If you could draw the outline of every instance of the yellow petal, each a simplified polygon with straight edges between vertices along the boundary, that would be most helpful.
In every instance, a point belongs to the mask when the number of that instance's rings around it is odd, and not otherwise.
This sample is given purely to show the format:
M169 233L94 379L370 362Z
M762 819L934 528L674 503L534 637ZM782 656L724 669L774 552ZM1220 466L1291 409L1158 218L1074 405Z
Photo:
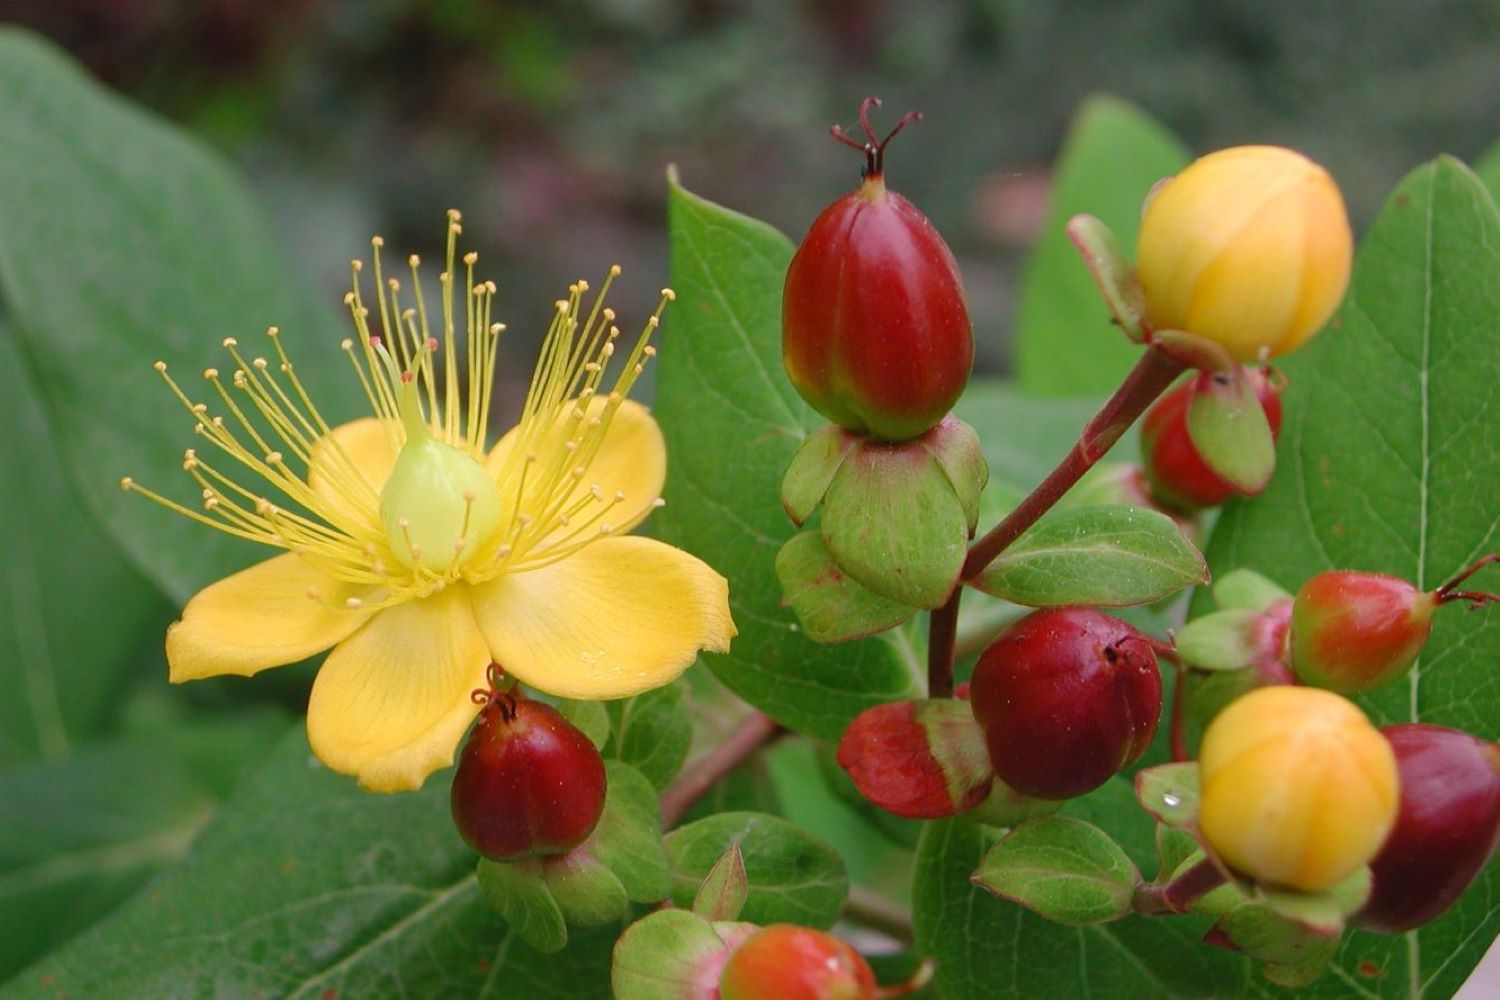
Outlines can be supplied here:
M663 543L637 536L601 538L560 562L538 570L507 575L473 589L474 611L493 658L508 672L541 691L566 698L605 699L625 697L666 684L681 674L694 660L699 649L725 653L736 631L728 605L726 580L701 560Z
M380 491L389 476L397 455L385 422L372 416L336 426L331 434L317 439L311 451L308 472L308 485L344 518L353 517L359 523L372 523L378 516Z
M645 405L627 399L620 403L583 478L575 483L564 509L571 507L597 484L607 499L621 492L625 498L611 509L606 519L622 534L639 524L649 514L662 489L666 471L666 446L658 425ZM532 452L543 458L564 453L569 432L576 425L569 405L544 437L528 446ZM500 480L521 438L521 425L505 434L491 451L486 463L492 475ZM514 483L500 482L502 494L513 498ZM606 401L597 398L591 402L589 414L596 414ZM528 480L534 484L540 477L528 473Z
M296 554L284 554L253 566L210 585L190 600L178 621L169 628L165 642L171 681L175 683L227 674L250 676L265 668L296 662L330 647L351 634L371 616L371 611L347 609L343 602L359 593L359 589L341 582L312 567Z
M307 720L309 742L315 754L332 770L356 776L364 787L381 793L417 789L428 774L451 763L457 744L479 707L469 697L475 688L484 688L489 655L474 618L465 586L451 586L430 597L387 608L331 653L318 673L310 697Z

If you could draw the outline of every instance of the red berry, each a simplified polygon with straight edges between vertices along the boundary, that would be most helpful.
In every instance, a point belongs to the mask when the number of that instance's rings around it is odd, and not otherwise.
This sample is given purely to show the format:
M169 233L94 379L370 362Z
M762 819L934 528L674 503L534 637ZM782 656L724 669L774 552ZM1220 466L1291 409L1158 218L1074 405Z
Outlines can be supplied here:
M1186 511L1220 505L1237 493L1236 489L1212 470L1190 438L1186 418L1189 405L1196 391L1214 376L1206 372L1186 380L1167 393L1146 412L1141 424L1141 450L1144 468L1154 496L1161 503ZM1250 379L1265 412L1274 438L1279 432L1282 416L1280 397L1281 381L1264 370L1247 369L1245 375Z
M1127 623L1088 608L1070 607L1034 611L1007 629L981 654L972 678L971 697L974 713L984 730L990 757L998 778L1016 790L1039 798L1060 799L1078 796L1102 784L1115 772L1139 758L1152 742L1161 710L1161 681L1154 653L1148 641Z
M862 956L846 943L824 932L792 925L779 924L767 927L740 946L727 961L719 985L720 1000L873 1000L876 994L876 982L871 968Z
M1430 633L1432 616L1439 602L1435 594L1425 594L1403 579L1377 574L1340 570L1317 574L1304 584L1293 602L1290 646L1292 666L1301 682L1348 694L1370 690L1402 677L1417 659Z
M517 695L492 693L463 749L451 790L451 812L461 836L473 849L492 860L509 861L562 854L583 842L592 833L603 811L607 777L601 756L590 740L552 707Z
M966 385L973 359L972 334L959 270L950 250L927 218L905 198L887 189L883 175L883 150L893 133L878 143L868 125L868 100L860 111L870 141L862 146L836 130L835 135L867 152L867 166L861 187L833 203L816 218L789 266L783 293L783 354L789 378L805 400L825 417L846 429L893 441L909 440L932 428L949 412Z
M994 776L986 753L983 736L969 708L956 698L917 702L905 701L880 705L862 712L845 730L837 749L837 761L867 800L895 815L918 819L945 818L974 808L987 798Z
M1374 878L1372 896L1355 921L1368 929L1397 933L1425 924L1444 912L1465 891L1500 842L1500 753L1495 746L1461 731L1425 724L1403 724L1381 729L1395 753L1401 790L1395 826L1371 865Z

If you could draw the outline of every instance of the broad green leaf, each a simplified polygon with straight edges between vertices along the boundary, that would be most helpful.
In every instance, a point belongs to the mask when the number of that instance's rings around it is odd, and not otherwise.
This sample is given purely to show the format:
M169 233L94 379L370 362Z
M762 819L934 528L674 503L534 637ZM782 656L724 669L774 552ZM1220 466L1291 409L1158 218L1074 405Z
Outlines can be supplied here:
M622 884L630 901L640 903L655 903L665 898L671 890L671 870L661 842L660 812L655 789L639 771L618 761L610 760L606 762L608 784L605 811L588 843L592 853L612 871Z
M609 715L611 736L604 754L636 768L658 789L662 789L674 779L687 756L692 738L692 723L683 704L685 689L678 683L653 690L629 699L604 703Z
M1080 604L1119 607L1151 603L1193 584L1208 582L1205 560L1170 517L1145 507L1093 506L1052 512L1041 519L993 562L973 584L987 593L1018 604L1040 607Z
M0 763L42 756L59 757L110 717L131 671L142 666L142 649L160 642L169 611L156 589L130 567L98 529L67 478L55 432L11 330L0 321L0 466L8 471L0 478L0 548L7 554L0 575ZM78 627L82 615L88 627Z
M60 759L22 763L0 773L0 922L7 930L0 938L0 982L109 913L157 871L180 858L199 829L209 820L235 775L224 775L218 760L220 746L234 749L236 771L272 745L287 725L281 716L265 713L184 728L166 734L145 734L89 744Z
M986 854L974 874L973 882L998 896L1020 904L1050 920L1073 928L1113 921L1130 914L1139 872L1118 844L1106 832L1089 823L1067 816L1051 816L1031 820L1015 828Z
M243 784L194 842L186 857L104 921L9 982L2 995L19 998L92 997L323 996L608 997L609 953L619 928L572 935L568 949L545 957L512 934L483 898L474 874L474 858L451 827L447 782L438 774L419 793L376 795L360 791L352 780L327 772L312 759L299 725Z
M610 714L605 703L582 700L563 700L558 703L557 707L560 714L586 735L591 742L602 751L608 747L612 734L612 724Z
M837 564L817 529L806 529L790 539L776 555L776 572L784 592L784 601L794 612L808 637L818 643L836 643L872 635L900 625L914 616L918 609L877 594L856 581Z
M197 503L198 490L180 469L183 449L198 444L190 417L172 397L151 365L164 359L195 398L202 398L202 369L226 363L220 339L234 334L256 355L266 326L279 325L301 376L332 422L351 418L358 392L326 312L312 309L281 268L273 241L238 178L215 156L172 127L106 91L49 44L13 29L0 33L0 296L45 398L61 447L85 503L137 566L171 595L182 600L199 586L258 557L264 551L213 532L117 489L126 474L174 498Z
M673 870L673 900L680 906L691 907L701 884L730 845L739 845L749 889L739 919L759 924L783 922L827 928L839 917L849 886L843 860L828 845L783 819L758 813L724 813L677 828L666 837L666 846Z
M1413 171L1390 198L1359 250L1348 300L1330 327L1284 363L1289 380L1277 473L1262 497L1228 505L1207 553L1216 574L1247 565L1291 592L1323 569L1350 568L1394 574L1430 590L1485 552L1500 548L1500 512L1494 503L1500 476L1500 393L1500 210L1476 177L1456 160L1442 158ZM1390 994L1450 995L1463 982L1500 929L1500 868L1491 866L1453 909L1419 931L1394 938L1355 933L1344 940L1334 972L1307 988L1307 997L1344 995L1350 981ZM1357 699L1377 724L1418 721L1460 728L1490 740L1499 737L1500 608L1439 612L1423 656L1403 683ZM1375 980L1358 977L1361 962L1380 972Z
M671 453L665 493L668 503L653 519L660 538L703 556L731 581L730 602L739 631L729 654L704 660L728 687L790 728L833 739L856 714L872 705L921 695L923 671L898 638L881 637L831 648L819 647L800 635L793 613L781 605L782 593L774 571L775 554L794 531L778 499L783 475L802 438L823 423L796 395L784 373L780 353L779 307L782 282L793 248L783 236L764 224L705 201L672 181L670 191L671 281L680 298L666 321L659 363L656 411Z
M1132 919L1074 929L1050 922L1013 903L996 898L968 881L995 839L995 831L957 819L927 823L918 851L913 883L913 913L918 946L937 961L935 992L946 1000L1044 1000L1050 998L1145 996L1210 998L1247 995L1255 974L1244 959L1200 945L1199 939L1209 923L1205 918ZM1152 857L1151 825L1148 821L1131 830L1137 863ZM1112 798L1108 812L1114 818L1090 817L1121 833L1121 807L1129 792ZM1132 840L1121 838L1128 851Z
M1028 397L1011 384L991 379L974 379L954 412L978 432L991 477L983 497L986 506L997 505L1001 512L1008 510L1046 477L1071 448L1098 407L1098 400L1058 399L1037 399ZM992 526L982 519L980 533Z
M1098 96L1085 101L1075 118L1056 166L1045 230L1023 273L1017 328L1017 370L1022 388L1032 394L1055 396L1105 394L1113 390L1141 351L1110 323L1110 311L1094 285L1084 261L1067 236L1065 226L1073 216L1084 212L1100 218L1113 232L1128 256L1132 257L1143 201L1153 184L1179 170L1190 159L1187 149L1160 125L1132 105L1112 97Z

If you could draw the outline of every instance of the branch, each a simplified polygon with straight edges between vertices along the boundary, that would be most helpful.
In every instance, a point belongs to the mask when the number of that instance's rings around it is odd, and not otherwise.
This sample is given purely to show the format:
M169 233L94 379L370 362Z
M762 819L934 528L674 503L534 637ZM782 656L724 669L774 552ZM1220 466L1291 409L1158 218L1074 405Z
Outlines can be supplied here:
M752 711L739 728L724 741L695 762L661 796L662 829L674 826L694 804L732 771L782 732L781 726L760 711Z
M862 885L852 884L843 909L843 918L849 921L880 932L904 945L912 945L915 940L911 914L904 908Z

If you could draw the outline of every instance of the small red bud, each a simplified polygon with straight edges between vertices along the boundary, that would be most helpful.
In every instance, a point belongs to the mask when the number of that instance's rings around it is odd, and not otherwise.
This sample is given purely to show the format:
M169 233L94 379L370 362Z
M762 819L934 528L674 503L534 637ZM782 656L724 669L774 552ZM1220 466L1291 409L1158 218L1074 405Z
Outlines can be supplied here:
M1395 753L1400 789L1396 823L1371 865L1374 880L1372 895L1355 922L1371 930L1398 933L1425 924L1447 910L1472 882L1500 842L1500 751L1493 745L1461 731L1425 724L1402 724L1381 729Z
M846 729L838 745L837 761L870 802L896 815L916 819L946 818L973 808L985 800L994 777L986 752L983 734L968 707L956 698L921 702L904 701L877 706L860 714Z
M1403 579L1377 574L1340 570L1317 574L1304 584L1293 603L1290 645L1292 666L1301 682L1347 694L1371 690L1404 676L1419 655L1430 633L1432 616L1439 602L1433 594L1425 594Z
M719 984L720 1000L873 1000L877 992L874 974L866 960L848 944L824 932L786 924L768 926L740 946L729 958Z
M492 692L463 749L451 789L452 817L465 842L482 855L493 860L508 861L562 854L583 842L593 831L603 811L607 777L602 758L590 739L550 706L515 695Z
M984 730L991 761L999 778L1016 790L1035 797L1051 799L1071 798L1093 789L1146 752L1156 731L1161 705L1161 681L1155 655L1147 640L1127 623L1089 608L1070 607L1034 611L1011 626L981 654L972 678L972 711Z
M1143 417L1141 428L1141 452L1145 471L1153 496L1161 503L1186 511L1220 505L1236 494L1235 488L1212 470L1190 438L1187 423L1188 408L1195 393L1203 390L1214 375L1204 372L1179 384L1155 403ZM1245 374L1254 388L1268 419L1273 439L1279 434L1282 418L1280 395L1282 380L1273 373L1262 369L1246 369Z
M869 99L860 109L869 142L861 145L835 129L835 136L867 153L863 185L832 204L816 218L790 264L783 291L783 355L789 378L802 397L825 417L844 428L895 442L916 437L939 423L963 392L973 360L972 334L960 275L953 255L930 221L904 197L887 189L883 173L883 150L895 132L878 142L868 123Z

